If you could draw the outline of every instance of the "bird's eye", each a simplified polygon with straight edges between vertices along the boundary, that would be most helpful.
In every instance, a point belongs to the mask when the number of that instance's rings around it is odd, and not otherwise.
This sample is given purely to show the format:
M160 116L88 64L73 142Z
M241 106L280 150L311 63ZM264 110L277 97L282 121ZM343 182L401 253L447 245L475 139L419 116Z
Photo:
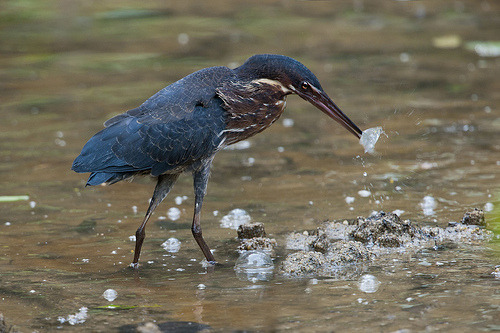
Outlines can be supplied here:
M307 90L309 88L309 84L307 82L303 82L301 85L301 87L303 90Z

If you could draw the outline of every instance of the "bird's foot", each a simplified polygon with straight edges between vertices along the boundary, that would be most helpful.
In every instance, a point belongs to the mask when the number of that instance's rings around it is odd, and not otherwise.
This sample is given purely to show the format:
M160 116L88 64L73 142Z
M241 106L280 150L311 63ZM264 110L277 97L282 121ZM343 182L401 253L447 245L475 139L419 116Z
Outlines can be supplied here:
M207 261L209 260L204 259L200 262L203 268L209 268L214 267L219 265L217 261L213 260Z
M129 265L129 266L134 269L137 270L139 268L139 264L138 262L134 262Z

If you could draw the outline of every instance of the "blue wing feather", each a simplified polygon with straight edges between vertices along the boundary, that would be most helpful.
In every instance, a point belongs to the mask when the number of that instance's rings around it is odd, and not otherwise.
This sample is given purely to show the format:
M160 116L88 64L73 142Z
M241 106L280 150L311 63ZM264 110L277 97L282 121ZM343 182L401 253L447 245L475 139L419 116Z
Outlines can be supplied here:
M216 94L216 89L224 80L231 79L232 71L224 67L215 67L196 72L159 91L139 107L105 121L106 127L91 138L83 148L81 153L74 161L72 169L77 172L92 172L86 185L96 185L102 183L113 183L138 173L150 172L154 176L179 168L185 168L198 161L212 156L217 150L223 138L219 135L226 127L226 113L222 106L222 102Z

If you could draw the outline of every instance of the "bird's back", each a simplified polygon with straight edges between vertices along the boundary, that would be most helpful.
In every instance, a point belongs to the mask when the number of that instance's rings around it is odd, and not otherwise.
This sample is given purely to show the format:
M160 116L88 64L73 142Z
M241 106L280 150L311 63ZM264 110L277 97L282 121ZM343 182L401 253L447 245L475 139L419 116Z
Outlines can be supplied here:
M217 97L216 90L222 83L233 78L233 71L225 67L213 67L198 71L164 88L144 102L141 106L114 117L105 122L106 127L89 140L73 163L72 169L77 172L92 172L86 185L95 185L106 182L113 183L138 173L151 173L154 177L166 172L179 172L199 161L211 157L218 149L223 139L220 135L226 125L226 117L221 100Z

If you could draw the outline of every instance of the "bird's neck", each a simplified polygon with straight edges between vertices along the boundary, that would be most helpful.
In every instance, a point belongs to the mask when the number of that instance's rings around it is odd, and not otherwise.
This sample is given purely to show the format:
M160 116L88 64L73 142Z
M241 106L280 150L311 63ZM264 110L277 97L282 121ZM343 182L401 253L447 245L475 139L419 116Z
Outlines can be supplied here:
M286 103L286 95L290 93L288 89L276 81L265 79L260 79L242 83L228 82L216 91L223 102L223 106L227 112L226 125L226 129L223 131L226 137L225 143L229 145L245 139L262 131L268 127L278 119L285 109Z

